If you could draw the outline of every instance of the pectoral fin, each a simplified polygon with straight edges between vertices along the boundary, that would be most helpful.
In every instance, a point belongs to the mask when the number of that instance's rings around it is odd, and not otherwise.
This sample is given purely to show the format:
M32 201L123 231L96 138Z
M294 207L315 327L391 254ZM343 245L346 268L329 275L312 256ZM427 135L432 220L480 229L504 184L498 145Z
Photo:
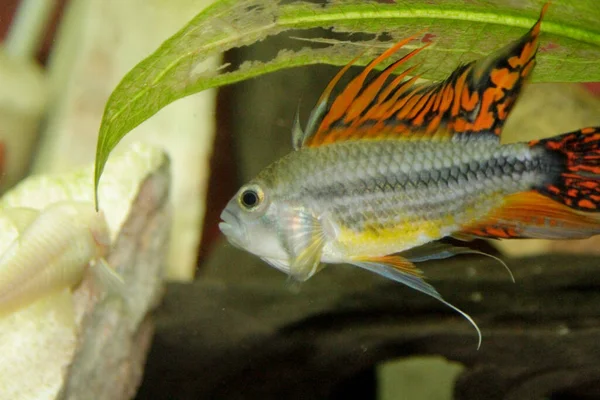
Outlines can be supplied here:
M416 268L413 263L404 258L397 255L379 257L366 257L354 258L351 262L352 264L413 288L434 298L451 308L460 314L476 329L478 336L478 350L481 344L482 338L480 329L474 321L469 315L453 305L444 300L434 287L425 282L422 271Z
M289 275L295 279L301 281L305 281L315 274L320 268L322 252L325 242L325 234L318 218L311 213L300 209L291 209L283 222L285 233L286 250L288 251L289 259Z

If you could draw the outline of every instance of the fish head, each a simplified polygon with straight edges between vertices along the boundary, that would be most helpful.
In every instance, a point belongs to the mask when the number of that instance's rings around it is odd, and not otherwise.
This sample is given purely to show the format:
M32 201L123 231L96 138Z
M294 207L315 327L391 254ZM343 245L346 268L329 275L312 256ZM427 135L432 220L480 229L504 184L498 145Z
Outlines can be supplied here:
M269 258L281 260L287 260L288 256L279 233L278 202L273 198L272 193L267 185L259 181L252 181L242 187L229 202L221 214L222 222L218 225L221 231L232 245L263 258Z

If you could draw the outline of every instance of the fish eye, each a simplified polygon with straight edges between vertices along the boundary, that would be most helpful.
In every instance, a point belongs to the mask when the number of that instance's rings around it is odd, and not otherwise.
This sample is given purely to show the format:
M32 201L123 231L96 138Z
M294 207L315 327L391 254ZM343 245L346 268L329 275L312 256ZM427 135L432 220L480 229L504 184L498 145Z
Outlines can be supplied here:
M256 209L262 202L264 198L264 194L261 188L256 185L251 185L244 189L240 194L238 198L238 201L241 207L248 211L252 211Z
M242 195L242 204L247 208L251 208L255 207L258 203L259 201L258 194L253 190L246 190Z

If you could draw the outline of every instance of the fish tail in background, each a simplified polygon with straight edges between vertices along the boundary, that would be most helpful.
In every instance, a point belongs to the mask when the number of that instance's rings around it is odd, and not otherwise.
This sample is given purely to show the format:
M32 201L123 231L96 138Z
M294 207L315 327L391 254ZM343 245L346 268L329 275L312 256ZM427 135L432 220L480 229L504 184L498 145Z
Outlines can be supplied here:
M536 189L540 193L575 210L587 212L600 212L600 127L589 127L546 139L533 141L529 143L532 148L543 148L547 151L549 156L556 158L557 170L550 182Z

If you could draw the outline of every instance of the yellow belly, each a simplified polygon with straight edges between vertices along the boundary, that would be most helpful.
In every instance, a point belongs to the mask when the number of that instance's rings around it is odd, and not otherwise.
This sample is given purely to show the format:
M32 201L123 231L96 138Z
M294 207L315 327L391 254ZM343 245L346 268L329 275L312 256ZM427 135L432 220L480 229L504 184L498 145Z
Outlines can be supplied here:
M343 228L337 238L336 242L339 251L349 257L358 256L381 256L404 251L447 236L456 231L459 227L456 223L455 218L451 216L447 216L441 219L405 222L392 227L367 226L362 232L357 232L347 228Z

